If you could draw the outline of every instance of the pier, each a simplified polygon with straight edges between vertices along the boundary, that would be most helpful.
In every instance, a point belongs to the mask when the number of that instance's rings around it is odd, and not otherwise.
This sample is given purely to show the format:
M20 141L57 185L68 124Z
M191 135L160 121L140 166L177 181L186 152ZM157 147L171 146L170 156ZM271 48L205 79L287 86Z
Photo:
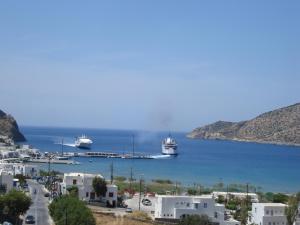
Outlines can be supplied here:
M52 164L78 164L75 161L71 160L64 160L52 159L50 160L46 158L41 158L43 159L31 159L26 162L35 163L48 163L50 162Z
M121 154L122 153L108 152L89 151L85 152L66 152L62 155L64 156L73 157L89 157L108 158L113 158L132 159L153 159L153 157L151 155L143 153L135 153L134 155L129 153L125 153Z

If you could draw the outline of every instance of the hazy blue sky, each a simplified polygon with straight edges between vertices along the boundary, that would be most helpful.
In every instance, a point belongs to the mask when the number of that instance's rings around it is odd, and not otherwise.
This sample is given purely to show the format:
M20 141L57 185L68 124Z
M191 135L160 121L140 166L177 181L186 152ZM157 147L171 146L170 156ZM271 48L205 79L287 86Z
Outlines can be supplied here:
M252 0L244 1L232 0L220 1L176 1L172 0L126 1L27 1L0 1L0 108L12 114L21 125L39 125L159 130L186 130L218 120L227 120L236 121L251 118L262 112L298 102L300 97L300 1Z

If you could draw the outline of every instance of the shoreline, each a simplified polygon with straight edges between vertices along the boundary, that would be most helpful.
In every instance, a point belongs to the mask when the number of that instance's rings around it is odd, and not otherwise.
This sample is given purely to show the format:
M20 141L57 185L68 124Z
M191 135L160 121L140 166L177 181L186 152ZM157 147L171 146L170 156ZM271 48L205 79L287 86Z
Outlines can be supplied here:
M236 142L249 143L260 144L271 145L284 146L300 148L300 144L287 143L281 142L261 141L263 140L261 140L255 141L246 139L242 139L234 138L233 139L227 138L204 138L194 137L188 134L187 133L186 138L193 140L207 140L224 141L229 141Z

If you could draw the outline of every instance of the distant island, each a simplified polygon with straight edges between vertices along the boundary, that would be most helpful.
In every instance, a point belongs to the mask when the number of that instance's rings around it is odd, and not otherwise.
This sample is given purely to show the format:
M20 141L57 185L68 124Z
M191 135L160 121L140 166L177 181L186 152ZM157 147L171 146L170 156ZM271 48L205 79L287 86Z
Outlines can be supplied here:
M9 141L17 142L26 141L26 140L23 134L20 132L16 121L12 116L7 114L1 110L0 111L0 142L11 142Z
M298 103L293 105L267 112L260 115L253 119L247 121L235 122L220 121L201 127L195 129L186 136L190 138L203 139L211 139L228 140L252 142L276 144L289 145L295 145L300 146L300 103Z

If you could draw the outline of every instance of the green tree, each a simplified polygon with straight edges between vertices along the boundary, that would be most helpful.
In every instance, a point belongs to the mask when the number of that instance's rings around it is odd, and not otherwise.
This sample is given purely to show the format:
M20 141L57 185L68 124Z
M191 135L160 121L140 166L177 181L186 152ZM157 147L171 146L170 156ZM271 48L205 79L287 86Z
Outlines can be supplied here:
M68 186L67 190L70 196L78 198L78 187L74 185L69 187Z
M96 176L93 180L92 185L95 192L97 196L102 196L104 197L107 191L107 188L105 179L98 176Z
M25 183L26 185L26 177L24 175L20 174L16 174L15 177L15 178L19 179L19 182L22 187Z
M212 223L208 216L206 215L200 215L202 216L196 215L188 215L186 216L180 220L179 225L211 225Z
M54 221L56 225L87 225L85 224L91 225L95 225L96 223L91 211L84 203L77 198L73 197L69 195L64 195L63 197L57 198L51 202L49 206L49 210L50 214Z
M12 190L7 194L0 197L0 203L1 219L10 221L14 224L18 224L19 220L19 216L24 214L29 208L31 204L31 199L24 193L20 191Z
M223 195L218 195L217 202L217 203L222 204L226 203L225 202L225 199Z
M273 202L276 203L282 203L284 204L288 202L289 201L289 197L286 195L281 193L277 193L273 195Z
M189 189L187 191L189 196L190 195L196 195L197 194L197 190L195 189Z
M247 201L242 201L240 205L236 211L234 215L234 218L240 221L241 223L241 225L245 225L247 224L248 216L248 208L246 202Z
M290 196L288 203L288 205L285 209L285 213L287 220L287 224L289 225L293 225L295 221L298 214L298 207L299 201L297 197L298 196Z

